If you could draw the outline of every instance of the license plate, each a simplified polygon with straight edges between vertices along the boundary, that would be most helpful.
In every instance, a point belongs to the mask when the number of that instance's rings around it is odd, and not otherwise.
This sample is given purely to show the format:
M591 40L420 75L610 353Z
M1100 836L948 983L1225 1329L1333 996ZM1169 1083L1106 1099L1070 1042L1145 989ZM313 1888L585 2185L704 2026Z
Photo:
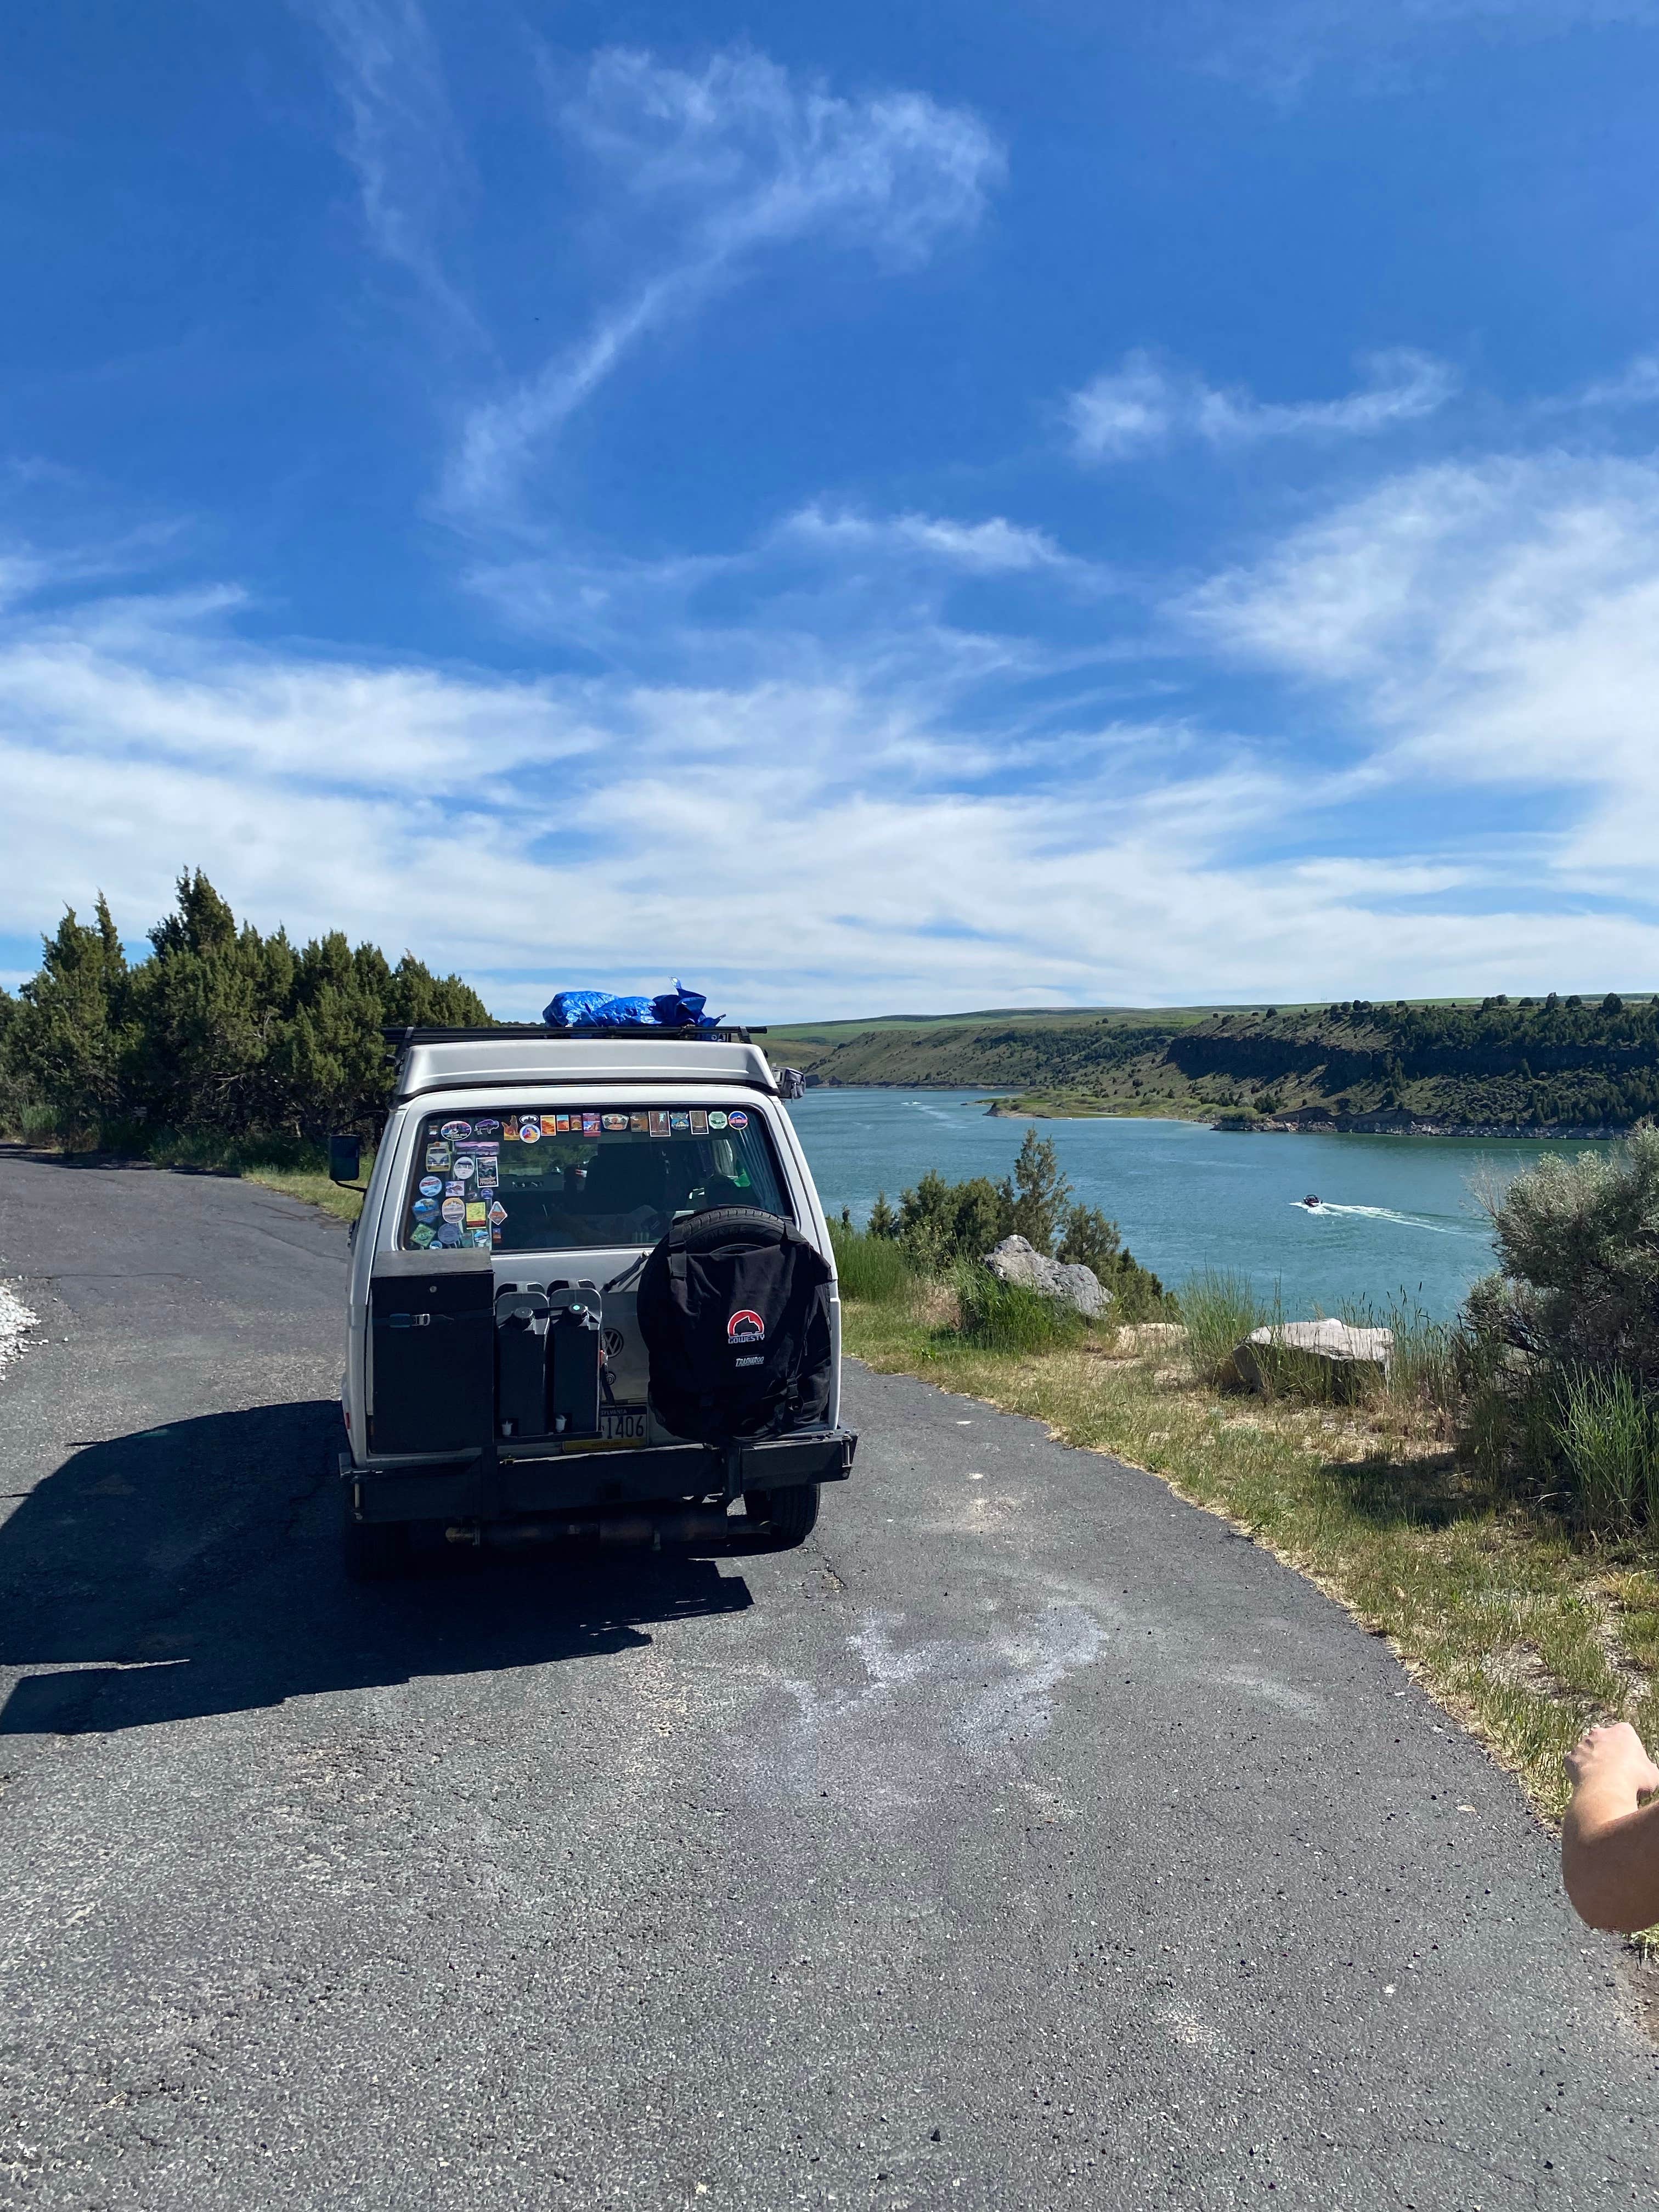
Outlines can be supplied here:
M643 1444L646 1440L646 1407L642 1405L613 1405L601 1406L599 1412L599 1442L617 1444Z

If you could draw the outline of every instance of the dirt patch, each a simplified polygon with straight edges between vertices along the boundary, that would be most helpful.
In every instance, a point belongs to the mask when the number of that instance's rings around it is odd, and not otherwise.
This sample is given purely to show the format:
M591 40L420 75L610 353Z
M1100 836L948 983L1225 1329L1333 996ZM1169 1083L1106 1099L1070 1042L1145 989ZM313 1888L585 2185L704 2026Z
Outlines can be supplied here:
M1480 1661L1481 1668L1489 1679L1504 1686L1559 1702L1572 1702L1571 1686L1550 1669L1536 1646L1522 1642L1487 1653Z

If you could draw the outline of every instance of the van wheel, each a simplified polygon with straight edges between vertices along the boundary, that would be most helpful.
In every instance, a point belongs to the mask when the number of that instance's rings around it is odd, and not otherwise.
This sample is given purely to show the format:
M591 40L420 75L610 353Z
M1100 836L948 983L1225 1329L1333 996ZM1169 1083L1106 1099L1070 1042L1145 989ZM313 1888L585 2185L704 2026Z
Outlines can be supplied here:
M408 1524L398 1522L368 1523L348 1518L344 1528L344 1560L348 1577L356 1583L393 1579L407 1572L410 1562L410 1532Z
M817 1524L819 1508L819 1485L811 1484L787 1487L770 1492L744 1493L745 1511L750 1519L763 1523L780 1548L792 1548L803 1543Z

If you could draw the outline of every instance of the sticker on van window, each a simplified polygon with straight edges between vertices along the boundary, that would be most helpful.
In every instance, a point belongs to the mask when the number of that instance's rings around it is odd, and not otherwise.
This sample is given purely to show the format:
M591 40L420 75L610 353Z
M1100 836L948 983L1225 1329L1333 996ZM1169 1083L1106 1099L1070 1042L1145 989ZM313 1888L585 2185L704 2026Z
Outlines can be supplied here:
M492 1224L497 1226L507 1218L507 1211L499 1200L490 1205L489 1211L489 1219Z
M542 1133L539 1117L527 1115L522 1118L519 1132L520 1139L523 1143L532 1144L538 1141Z
M445 1222L441 1228L435 1240L439 1246L445 1249L457 1249L461 1243L463 1232L459 1224L455 1222Z
M495 1159L481 1159L478 1164L477 1186L479 1189L495 1189L499 1184L499 1164Z
M443 1143L432 1143L427 1149L425 1164L428 1171L440 1174L449 1170L453 1155L451 1146Z
M471 1244L476 1248L489 1249L493 1241L490 1230L485 1226L471 1229L467 1233Z
M601 1118L603 1129L608 1132L618 1132L626 1131L629 1126L628 1115L619 1113L605 1114Z
M749 1118L745 1111L740 1110L733 1110L728 1115L729 1125L732 1129L741 1130L746 1128Z
M479 1119L473 1123L473 1133L475 1136L483 1138L499 1139L502 1124L496 1119Z
M469 1227L475 1227L487 1223L489 1217L489 1207L483 1200L478 1200L465 1201L465 1221Z
M648 1130L648 1115L643 1112L634 1112L628 1116L628 1122L630 1131L636 1133L647 1133Z
M442 1204L442 1216L447 1222L458 1223L463 1219L465 1212L465 1202L459 1197L446 1199Z
M653 1109L648 1113L649 1132L652 1135L666 1136L670 1133L670 1116L666 1111Z
M419 1199L413 1204L411 1210L412 1218L422 1222L435 1222L440 1217L440 1202L433 1199Z
M423 1249L432 1243L437 1232L430 1226L423 1224L412 1231L410 1241L416 1248Z
M598 1113L585 1111L580 1115L581 1134L599 1134L601 1127L601 1118Z
M465 1188L465 1182L458 1178L452 1178L444 1183L444 1194L447 1197L460 1197L464 1195Z
M690 1127L690 1116L689 1111L671 1111L668 1117L671 1133L688 1133Z
M553 1117L555 1133L562 1135L570 1133L571 1127L571 1117L568 1113L557 1115Z
M706 1134L708 1127L708 1114L702 1109L691 1109L690 1115L690 1132L695 1134Z
M726 1112L719 1109L713 1109L708 1113L708 1127L712 1132L718 1132L726 1128L728 1117Z
M458 1157L454 1163L453 1173L456 1179L465 1182L472 1178L477 1173L477 1160L469 1155Z
M472 1133L471 1122L463 1120L453 1120L441 1124L440 1133L441 1137L453 1140L470 1137Z
M421 1196L430 1198L439 1197L442 1194L443 1186L441 1178L435 1175L428 1175L421 1179L418 1187Z

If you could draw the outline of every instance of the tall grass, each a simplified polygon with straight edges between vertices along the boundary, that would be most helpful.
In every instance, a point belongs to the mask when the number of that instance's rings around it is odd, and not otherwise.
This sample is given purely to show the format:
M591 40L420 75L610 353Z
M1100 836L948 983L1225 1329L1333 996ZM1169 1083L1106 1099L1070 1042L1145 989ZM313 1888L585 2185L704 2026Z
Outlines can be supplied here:
M957 1261L947 1278L955 1292L960 1313L960 1334L969 1342L985 1349L1019 1354L1051 1351L1079 1344L1087 1326L1075 1309L1022 1285L1006 1283L978 1262Z
M1269 1318L1248 1279L1234 1272L1206 1268L1189 1277L1179 1292L1181 1315L1187 1329L1188 1354L1195 1378L1212 1388L1237 1387L1240 1378L1232 1356L1239 1345Z
M1654 1526L1659 1501L1659 1476L1653 1408L1626 1371L1618 1369L1604 1374L1581 1368L1565 1371L1560 1380L1554 1437L1577 1492L1585 1525L1600 1533L1620 1535L1632 1530L1639 1516Z
M918 1273L908 1249L895 1238L872 1236L832 1220L830 1229L841 1293L845 1297L879 1305L898 1304L909 1299L918 1285Z

